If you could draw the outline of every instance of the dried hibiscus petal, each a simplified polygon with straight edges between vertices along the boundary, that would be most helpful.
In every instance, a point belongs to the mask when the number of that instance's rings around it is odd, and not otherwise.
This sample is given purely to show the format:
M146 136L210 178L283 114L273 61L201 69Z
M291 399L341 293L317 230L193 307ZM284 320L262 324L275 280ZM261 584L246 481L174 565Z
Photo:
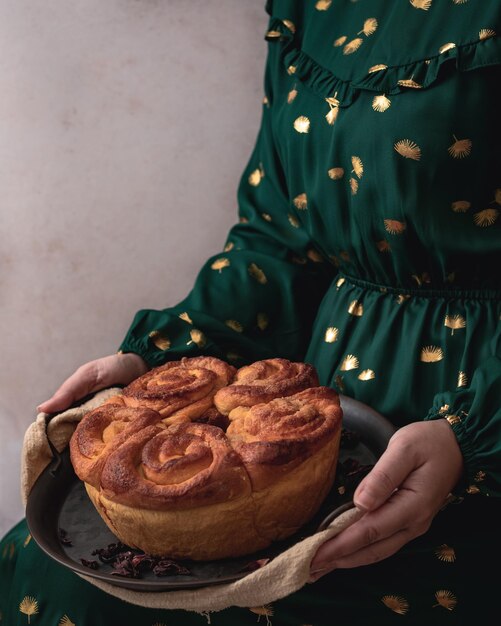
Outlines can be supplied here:
M98 562L94 560L87 560L83 558L80 559L80 560L82 564L86 567L88 567L91 569L97 570L99 566Z
M153 572L156 576L179 575L191 575L190 570L176 562L170 559L160 559L157 564L153 568Z
M71 546L73 545L71 540L69 539L67 535L67 531L62 528L58 527L58 533L59 539L62 544L67 546Z
M262 567L267 564L270 560L271 559L267 558L265 559L260 559L252 561L248 563L242 568L238 571L241 572L251 572L261 568Z

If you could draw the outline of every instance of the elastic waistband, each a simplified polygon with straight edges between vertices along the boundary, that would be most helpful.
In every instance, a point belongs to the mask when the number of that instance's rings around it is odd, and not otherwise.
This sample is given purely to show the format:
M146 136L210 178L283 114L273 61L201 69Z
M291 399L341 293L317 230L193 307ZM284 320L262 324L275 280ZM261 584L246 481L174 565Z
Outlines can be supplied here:
M479 289L457 288L452 287L437 289L431 289L427 287L403 288L379 284L350 276L339 271L338 281L343 278L352 285L368 290L396 295L419 297L433 299L445 299L456 300L460 299L477 300L501 301L501 289Z

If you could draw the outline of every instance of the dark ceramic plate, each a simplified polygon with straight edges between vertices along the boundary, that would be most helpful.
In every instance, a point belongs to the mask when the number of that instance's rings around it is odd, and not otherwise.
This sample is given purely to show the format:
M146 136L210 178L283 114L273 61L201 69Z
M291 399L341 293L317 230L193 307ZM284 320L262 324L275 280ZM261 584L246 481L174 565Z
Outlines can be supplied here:
M91 552L97 548L104 548L117 540L102 520L89 499L81 482L74 473L67 448L60 455L53 449L55 458L37 480L28 498L26 516L29 529L37 544L52 558L75 572L99 579L115 585L139 591L165 591L199 587L230 582L240 579L250 572L251 563L260 559L271 559L297 542L323 528L350 505L353 492L358 483L383 452L395 429L387 419L362 403L341 395L341 403L343 410L343 427L346 435L342 439L336 482L320 509L312 520L294 535L259 552L243 557L206 562L178 562L190 570L191 575L172 575L159 577L150 571L142 573L140 578L128 578L112 574L113 566L99 562L99 568L95 570L83 565L81 559L98 560ZM61 541L61 529L66 532L67 538L71 540L71 546ZM358 471L350 472L355 467Z

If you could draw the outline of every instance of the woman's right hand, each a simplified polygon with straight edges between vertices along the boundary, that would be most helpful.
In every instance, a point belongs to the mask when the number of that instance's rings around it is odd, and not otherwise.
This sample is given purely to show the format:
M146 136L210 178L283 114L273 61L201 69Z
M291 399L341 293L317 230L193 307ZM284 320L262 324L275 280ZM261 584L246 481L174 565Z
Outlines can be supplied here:
M145 361L139 355L132 353L119 353L93 360L79 367L56 391L51 398L36 407L39 412L51 413L64 410L81 398L92 392L111 386L119 384L126 385L136 378L148 371L149 367Z

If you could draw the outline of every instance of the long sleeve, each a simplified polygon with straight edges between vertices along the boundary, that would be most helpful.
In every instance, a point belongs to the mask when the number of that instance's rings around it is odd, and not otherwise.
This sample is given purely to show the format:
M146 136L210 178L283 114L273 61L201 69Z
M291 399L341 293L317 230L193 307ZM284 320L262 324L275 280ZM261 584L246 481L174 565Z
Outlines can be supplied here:
M469 386L450 392L439 393L435 396L433 406L426 419L446 418L454 431L463 455L465 468L463 486L467 494L481 494L489 496L501 496L501 331L490 342L490 354L475 370Z
M230 231L223 251L212 256L203 266L189 295L179 304L160 310L145 309L138 311L119 349L123 352L134 352L142 356L151 367L185 356L208 354L232 361L237 365L254 360L279 356L293 360L300 360L306 351L314 318L320 301L335 272L334 266L313 245L308 234L301 224L302 217L307 211L306 193L290 198L285 173L274 138L273 125L274 110L273 95L274 75L279 73L278 49L269 44L264 77L264 96L261 122L254 148L239 182L237 194L240 221Z

